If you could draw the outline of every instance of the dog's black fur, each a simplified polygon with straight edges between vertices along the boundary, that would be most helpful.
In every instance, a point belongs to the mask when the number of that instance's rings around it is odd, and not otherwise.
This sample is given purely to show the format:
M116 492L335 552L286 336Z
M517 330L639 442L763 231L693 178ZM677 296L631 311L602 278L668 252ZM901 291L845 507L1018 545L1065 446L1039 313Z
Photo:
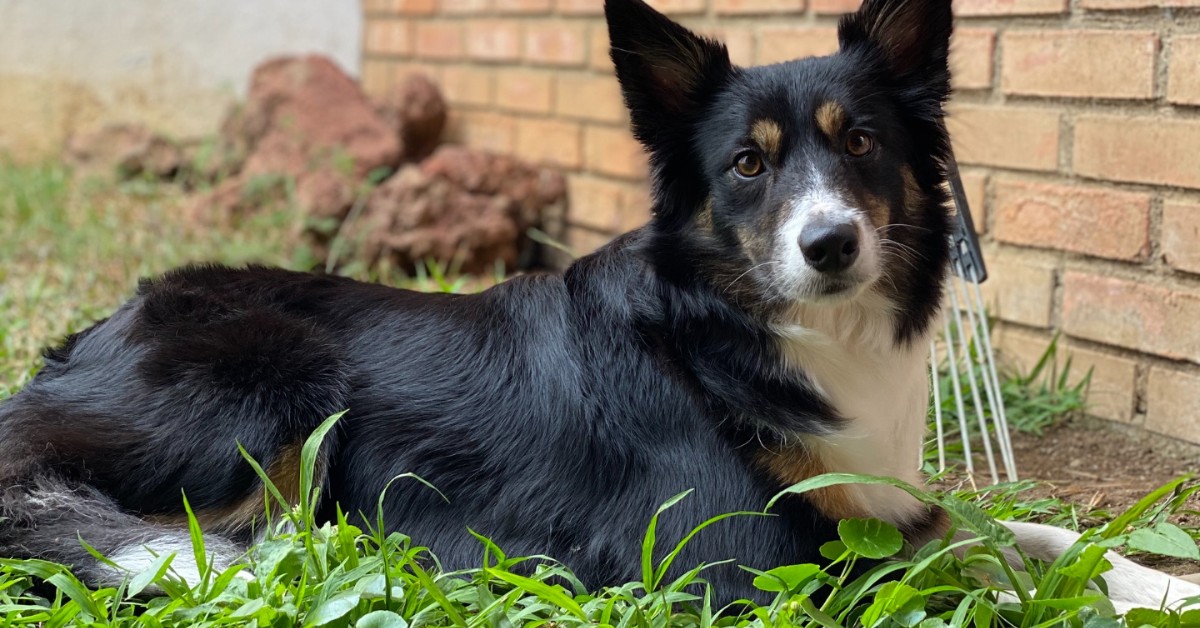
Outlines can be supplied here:
M936 310L946 263L942 107L949 90L946 56L951 24L949 0L871 0L840 24L841 53L761 68L735 68L722 45L693 35L637 0L607 0L612 54L637 136L651 152L655 201L653 221L554 275L518 277L474 296L421 294L337 278L262 268L190 267L142 283L136 296L108 318L46 353L44 369L0 411L0 556L54 558L100 580L104 572L75 540L77 534L102 552L114 552L173 530L182 514L181 493L235 542L249 541L252 519L231 515L242 502L262 499L257 477L235 449L239 442L265 467L286 476L295 449L326 416L349 409L326 441L322 517L332 517L336 502L345 512L374 514L378 494L394 476L410 472L430 482L448 499L416 481L399 480L388 490L383 512L389 526L429 546L448 569L478 565L483 550L468 528L491 538L510 555L547 554L563 561L590 587L637 579L641 538L655 508L684 489L696 492L663 515L658 535L668 547L707 517L740 510L759 510L787 483L755 462L776 434L823 434L838 430L843 418L801 372L786 367L771 326L792 304L755 265L768 250L781 210L813 168L852 198L886 208L881 232L918 254L886 263L879 286L895 309L893 342L900 347L925 331ZM802 498L784 499L771 516L728 518L697 536L675 564L683 568L727 559L758 568L818 560L818 547L836 536L836 520ZM885 148L859 160L850 159L812 123L814 108L831 99ZM764 117L780 126L780 145L767 166L771 176L748 180L729 175L732 156L745 146L748 126ZM705 572L722 600L754 595L749 575L730 563Z

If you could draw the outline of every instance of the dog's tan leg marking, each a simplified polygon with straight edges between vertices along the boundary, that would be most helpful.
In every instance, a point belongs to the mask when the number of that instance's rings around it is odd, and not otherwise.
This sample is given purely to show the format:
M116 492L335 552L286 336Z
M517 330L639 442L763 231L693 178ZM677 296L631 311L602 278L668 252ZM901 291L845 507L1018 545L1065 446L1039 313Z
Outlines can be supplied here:
M817 107L815 114L815 119L818 127L829 139L835 146L839 143L840 134L845 123L845 110L837 103L833 101L826 101Z
M233 535L250 529L266 512L266 504L270 504L273 512L277 511L273 498L265 495L263 486L260 481L251 492L239 501L217 507L193 510L198 522L205 532ZM289 504L297 504L300 498L299 489L302 444L285 446L278 452L264 471ZM186 514L150 515L142 518L148 522L171 526L186 525ZM314 473L314 486L322 486L326 473L326 462L323 456L319 456Z
M830 471L822 461L803 446L794 446L779 452L764 450L759 454L758 463L782 484L791 485ZM805 499L824 515L833 520L869 516L868 512L862 508L846 485L837 485L809 491L800 496Z
M776 122L769 119L759 119L754 122L751 128L750 138L765 152L768 161L772 163L778 163L783 139L782 127Z

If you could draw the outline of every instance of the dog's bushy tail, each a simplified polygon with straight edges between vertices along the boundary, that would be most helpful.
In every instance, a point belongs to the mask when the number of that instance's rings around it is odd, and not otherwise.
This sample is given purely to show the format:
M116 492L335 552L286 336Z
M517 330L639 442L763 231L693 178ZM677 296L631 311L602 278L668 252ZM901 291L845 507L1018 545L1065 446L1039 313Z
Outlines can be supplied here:
M47 473L16 479L0 480L0 558L39 559L67 565L82 582L95 587L116 586L126 579L149 568L158 556L172 554L169 570L193 587L200 582L202 574L195 558L191 537L186 529L150 523L121 510L113 500L94 488ZM237 545L223 538L205 534L204 541L209 566L219 572L235 563L243 552ZM87 550L87 545L108 559L102 561Z

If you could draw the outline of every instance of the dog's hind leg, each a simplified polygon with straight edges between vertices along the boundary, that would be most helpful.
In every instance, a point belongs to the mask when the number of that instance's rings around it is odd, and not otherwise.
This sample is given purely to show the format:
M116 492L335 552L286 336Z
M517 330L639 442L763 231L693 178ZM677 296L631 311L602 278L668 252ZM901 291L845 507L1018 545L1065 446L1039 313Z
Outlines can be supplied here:
M34 557L72 566L77 577L94 586L117 586L122 580L148 569L158 556L171 555L170 570L190 586L198 585L202 576L187 528L149 523L121 510L113 500L93 488L45 473L20 480L9 480L0 490L0 557ZM207 567L218 573L233 565L243 551L237 544L218 536L205 533L204 542ZM99 561L86 549L81 539L109 560Z

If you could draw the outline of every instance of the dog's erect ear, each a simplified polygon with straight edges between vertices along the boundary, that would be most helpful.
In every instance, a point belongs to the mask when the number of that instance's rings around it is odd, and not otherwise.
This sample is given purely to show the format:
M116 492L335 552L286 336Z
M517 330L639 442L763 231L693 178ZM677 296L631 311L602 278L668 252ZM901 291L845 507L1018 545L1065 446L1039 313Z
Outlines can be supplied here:
M839 25L839 41L843 51L865 46L870 46L880 53L890 72L899 79L946 80L945 88L948 92L948 52L953 23L950 0L865 0L857 12L844 16Z
M663 147L653 146L666 126L696 114L708 95L721 85L733 70L724 45L697 35L653 9L642 0L605 0L605 11L611 45L611 54L627 107L630 111L634 134L652 150Z

